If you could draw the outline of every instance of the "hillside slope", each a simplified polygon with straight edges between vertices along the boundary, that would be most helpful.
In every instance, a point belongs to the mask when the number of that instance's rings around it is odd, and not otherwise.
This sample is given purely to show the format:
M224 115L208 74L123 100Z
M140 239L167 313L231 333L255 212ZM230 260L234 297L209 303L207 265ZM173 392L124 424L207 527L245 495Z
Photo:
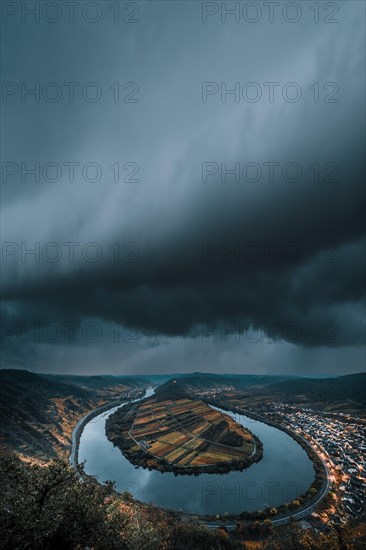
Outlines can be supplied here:
M0 370L0 436L2 444L6 447L17 451L27 456L37 456L41 458L53 457L58 453L62 455L69 443L67 430L65 424L68 416L71 419L76 418L96 404L95 396L89 391L62 383L49 380L43 377L26 371L14 370Z
M269 389L270 393L283 395L287 399L297 400L306 399L314 402L335 401L342 401L349 400L361 404L366 405L366 373L359 373L355 374L342 376L336 378L316 379L311 379L305 378L297 380L289 380L271 385Z
M257 388L262 388L267 387L273 384L283 382L296 377L288 376L264 375L248 375L220 374L204 373L196 372L188 375L182 375L178 378L172 378L160 386L155 392L157 396L162 396L166 393L170 393L174 390L174 396L188 396L193 392L205 391L223 387L224 386L236 389L246 389L253 391Z
M119 392L134 386L137 387L143 387L149 382L139 377L129 376L96 375L90 376L64 374L42 374L41 376L51 381L64 383L65 384L75 386L86 389L99 390L107 390L111 392L115 391Z
M48 376L36 374L22 370L0 370L0 441L5 448L15 451L27 457L37 457L42 460L57 456L67 456L70 447L72 430L81 416L101 404L120 397L121 393L137 386L133 378L124 377L123 382L112 379L109 387L107 377L88 377ZM63 382L69 378L73 378L73 384Z

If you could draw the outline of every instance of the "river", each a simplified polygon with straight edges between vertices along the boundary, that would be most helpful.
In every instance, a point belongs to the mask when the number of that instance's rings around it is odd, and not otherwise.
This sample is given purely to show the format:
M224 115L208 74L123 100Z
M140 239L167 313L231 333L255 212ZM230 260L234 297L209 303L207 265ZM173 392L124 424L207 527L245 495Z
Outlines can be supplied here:
M99 481L114 480L118 491L129 491L138 500L161 507L197 514L237 514L244 510L253 511L269 506L276 506L294 499L305 491L311 484L315 476L312 464L303 448L286 433L276 428L236 413L223 412L232 416L235 420L251 430L263 442L263 457L260 462L252 465L247 470L230 472L225 474L202 474L198 476L176 476L172 473L164 473L134 467L107 438L105 432L105 420L119 407L115 407L91 419L84 428L80 438L79 451L79 462L86 461L85 468L86 473L97 477ZM154 390L150 388L144 396L147 397L153 394Z

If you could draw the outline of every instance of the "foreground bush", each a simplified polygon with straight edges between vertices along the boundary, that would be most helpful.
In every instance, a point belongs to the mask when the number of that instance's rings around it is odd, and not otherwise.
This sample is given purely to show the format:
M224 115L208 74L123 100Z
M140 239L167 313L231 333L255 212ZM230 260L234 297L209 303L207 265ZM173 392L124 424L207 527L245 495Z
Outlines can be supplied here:
M0 520L1 537L0 548L8 550L83 550L88 547L94 550L197 550L233 550L239 546L220 534L194 524L182 522L178 519L148 506L141 506L124 498L119 498L114 494L112 482L102 486L94 480L84 475L81 467L79 473L70 467L66 461L56 460L46 466L38 465L26 465L14 456L5 455L0 457L0 491L1 495Z

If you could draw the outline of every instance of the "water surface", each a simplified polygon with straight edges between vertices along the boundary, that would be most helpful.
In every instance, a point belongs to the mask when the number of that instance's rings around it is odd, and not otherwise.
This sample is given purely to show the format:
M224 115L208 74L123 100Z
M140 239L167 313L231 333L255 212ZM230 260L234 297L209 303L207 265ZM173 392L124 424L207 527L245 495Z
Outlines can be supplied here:
M87 474L97 476L100 482L114 479L120 492L129 491L139 500L166 508L174 509L197 514L208 514L239 513L244 510L253 511L269 506L276 506L294 499L308 489L315 477L312 463L303 448L286 433L276 428L236 413L221 412L228 414L259 437L263 444L263 459L242 472L231 472L224 474L204 474L197 476L176 476L172 473L163 473L134 467L107 438L105 432L106 418L120 407L116 407L93 418L85 427L80 438L79 455L79 462L86 461L85 468ZM153 394L153 390L148 390L145 397Z

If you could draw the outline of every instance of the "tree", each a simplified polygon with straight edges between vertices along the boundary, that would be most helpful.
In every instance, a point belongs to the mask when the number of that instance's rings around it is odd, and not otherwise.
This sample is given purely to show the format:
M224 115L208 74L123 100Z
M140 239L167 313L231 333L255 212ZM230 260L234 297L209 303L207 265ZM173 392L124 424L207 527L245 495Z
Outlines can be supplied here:
M301 503L300 504L300 500L296 499L292 501L290 505L293 508L299 507Z
M273 527L272 521L268 519L265 519L263 523L263 532L266 534L270 533L272 531Z
M132 502L133 500L133 496L129 491L125 491L121 494L121 498L126 502Z
M363 546L351 541L346 529L345 531L341 530L343 540L339 539L338 534L335 528L331 526L328 532L324 533L319 533L309 529L303 530L294 522L285 530L274 530L271 534L263 543L264 550L360 550Z
M125 526L127 519L120 514L115 514L114 501L110 502L107 498L111 493L110 486L102 486L92 479L84 479L64 461L56 460L46 467L38 466L26 466L13 458L6 458L1 465L1 492L6 495L0 513L1 527L4 534L0 541L0 548L32 548L43 549L64 547L73 548L80 544L98 547L104 546L113 549L122 549L127 548L120 536L121 531Z
M77 471L70 467L66 461L58 460L51 462L48 466L26 465L13 456L0 456L0 493L1 497L0 516L0 527L2 535L0 539L0 548L6 550L83 550L87 547L97 550L166 550L171 548L177 550L201 549L206 550L233 550L238 548L238 543L221 537L217 533L202 526L198 527L192 522L182 521L174 514L168 514L151 507L138 504L129 495L127 501L114 493L112 482L102 486L94 479L85 475L82 467Z
M169 538L167 549L176 550L238 550L243 548L240 543L229 539L224 529L219 529L220 533L219 535L215 532L201 525L190 524L186 522L182 522L174 531L174 535Z

